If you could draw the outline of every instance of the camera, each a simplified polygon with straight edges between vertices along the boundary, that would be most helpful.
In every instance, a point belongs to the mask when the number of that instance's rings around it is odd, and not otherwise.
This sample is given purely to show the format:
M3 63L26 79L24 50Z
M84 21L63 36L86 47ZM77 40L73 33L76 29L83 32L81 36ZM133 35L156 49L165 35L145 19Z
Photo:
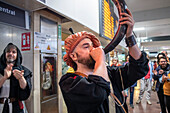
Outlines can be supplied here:
M167 82L170 82L170 79L168 79Z
M167 70L166 72L165 70L163 74L165 74L165 76L169 76L168 75L170 72L170 70ZM170 79L168 79L167 82L170 82Z

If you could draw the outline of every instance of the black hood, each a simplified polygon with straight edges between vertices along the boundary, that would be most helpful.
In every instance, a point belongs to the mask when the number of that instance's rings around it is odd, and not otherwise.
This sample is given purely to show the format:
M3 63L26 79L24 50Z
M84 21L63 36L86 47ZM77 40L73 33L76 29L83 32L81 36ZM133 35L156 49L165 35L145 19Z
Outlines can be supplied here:
M17 49L17 57L15 61L14 67L20 67L22 63L22 56L20 51L17 46L12 43L9 43L5 48L2 55L1 54L0 61L0 73L3 74L3 72L6 67L6 51L5 53L6 48L10 45L14 45Z

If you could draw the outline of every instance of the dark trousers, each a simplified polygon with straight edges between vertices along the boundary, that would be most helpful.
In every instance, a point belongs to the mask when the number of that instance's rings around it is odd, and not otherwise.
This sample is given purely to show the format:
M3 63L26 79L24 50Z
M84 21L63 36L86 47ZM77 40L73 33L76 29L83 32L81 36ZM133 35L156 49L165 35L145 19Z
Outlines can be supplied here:
M168 111L168 113L170 113L170 96L164 95L165 100L165 104Z
M166 110L165 104L164 97L163 89L161 87L157 93L160 104L161 108L161 112L163 113L167 113Z
M130 87L130 104L133 104L134 90L134 87Z

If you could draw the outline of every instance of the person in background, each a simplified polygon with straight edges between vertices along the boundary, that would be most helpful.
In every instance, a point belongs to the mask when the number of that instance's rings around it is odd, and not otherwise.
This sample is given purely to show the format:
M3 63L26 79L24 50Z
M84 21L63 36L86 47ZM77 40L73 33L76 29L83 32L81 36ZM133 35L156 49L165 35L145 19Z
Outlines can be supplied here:
M159 81L164 83L163 87L164 95L165 105L167 109L168 113L170 113L170 67L167 68L167 69L162 76L163 77L160 77Z
M154 74L154 79L157 80L156 89L157 93L161 108L161 112L164 113L168 113L166 112L165 97L167 96L164 96L164 92L163 87L164 84L163 83L164 81L164 76L167 76L168 74L167 72L170 68L170 66L167 62L167 58L165 57L159 57L158 61L159 65L157 69L156 68L157 73ZM163 77L163 80L160 79L162 79Z
M117 57L113 57L111 66L114 66L112 65L117 66L118 60L118 58Z
M153 74L156 70L156 69L158 66L156 61L152 62L154 63L153 66ZM153 81L152 86L152 90L155 91L156 86L156 82L158 81L154 80Z
M159 60L158 59L162 57L166 57L167 56L163 53L158 53L157 57L157 61ZM159 66L159 63L157 62L158 63Z
M155 61L154 61L153 67L155 71L158 66L157 62Z
M167 113L166 110L164 98L163 85L162 81L161 83L159 79L161 78L164 71L166 71L169 66L169 64L167 62L167 58L163 55L158 54L157 56L158 60L157 58L158 62L158 65L159 63L158 67L157 67L155 72L154 73L154 77L153 75L154 80L156 80L157 81L156 86L157 95L159 100L159 103L161 108L161 112L163 113Z
M113 57L111 66L121 66L121 64L119 64L119 61L117 57Z
M164 53L158 53L158 55L157 55L157 68L155 70L153 70L153 73L154 75L157 75L157 70L160 69L159 60L161 57L165 57L166 58L166 55ZM155 76L154 77L155 77ZM156 77L157 78L157 77ZM157 80L157 79L156 80Z
M167 63L170 63L169 60L168 54L167 51L162 51L162 53L164 53L167 59Z
M122 65L117 65L118 61L118 59L119 58L115 57L112 59L112 63L111 68L114 69L115 69L119 66L120 66ZM128 96L128 88L122 91L123 98L124 96L125 99L125 104ZM115 105L116 109L116 113L117 112L119 111L119 107L116 103ZM128 108L126 103L124 106L126 109Z
M4 50L4 51L0 58L0 113L10 113L8 112L15 113L24 113L23 109L23 105L22 101L28 99L30 95L32 86L31 83L32 72L28 69L22 65L22 56L20 51L17 46L11 43L9 43Z
M137 104L141 103L141 101L143 97L145 90L147 91L146 100L147 98L147 104L151 105L153 103L150 102L151 92L152 82L153 70L153 66L152 62L150 62L148 63L149 67L149 70L146 76L141 79L140 80L140 85L141 83L140 87L140 91L138 99L136 103ZM149 60L149 56L147 54L147 56Z
M123 63L123 65L127 65L125 64L129 63L129 55L127 55L126 58L126 62Z
M129 89L130 93L130 107L133 108L134 108L133 100L134 98L134 90L137 85L137 81L136 83L132 85Z
M128 88L126 89L125 90L125 91L127 94L128 97L128 90L129 88L130 96L130 107L133 108L134 108L133 102L134 94L134 87L138 86L137 85L137 82L134 83L136 84L134 84ZM124 64L125 66L128 62L129 64L129 55L127 55L126 58L126 62Z

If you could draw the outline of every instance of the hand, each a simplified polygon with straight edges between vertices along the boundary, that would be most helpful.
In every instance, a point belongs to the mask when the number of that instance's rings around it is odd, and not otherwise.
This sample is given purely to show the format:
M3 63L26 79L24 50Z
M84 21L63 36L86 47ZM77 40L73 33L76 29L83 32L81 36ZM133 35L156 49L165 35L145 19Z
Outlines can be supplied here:
M163 75L162 77L162 81L166 81L170 78L167 76Z
M154 79L152 77L152 82L154 82Z
M127 97L127 93L124 91L122 91L122 95L125 97Z
M155 70L153 70L153 74L156 75L157 75L157 71Z
M23 78L24 72L24 70L20 70L22 71L16 69L14 71L13 69L13 74L15 78L19 80L19 79Z
M96 61L105 61L105 55L103 50L101 46L96 48L91 49L90 54L91 57Z
M7 64L7 66L4 70L4 77L7 79L11 76L13 64L11 63L9 64Z
M129 9L126 9L127 10L127 13L120 13L121 16L125 16L119 19L120 25L126 24L128 27L127 26L126 37L129 37L132 36L133 28L135 22L131 13ZM127 14L128 13L128 14Z
M159 74L163 74L165 72L163 70L159 70Z

